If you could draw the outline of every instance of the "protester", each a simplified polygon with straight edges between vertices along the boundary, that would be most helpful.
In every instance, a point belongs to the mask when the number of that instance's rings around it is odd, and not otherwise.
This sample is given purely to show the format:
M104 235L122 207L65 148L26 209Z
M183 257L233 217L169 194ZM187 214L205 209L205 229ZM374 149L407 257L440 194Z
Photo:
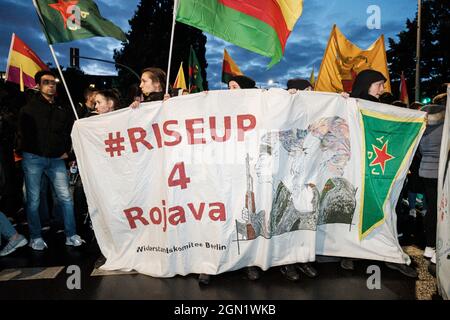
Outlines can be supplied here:
M311 278L314 278L318 276L317 270L313 267L311 263L295 263L297 264L282 266L280 269L282 273L288 280L292 280L294 281L299 279L299 275L296 268L302 272L307 276ZM294 78L287 81L287 89L289 93L294 94L298 91L312 91L313 87L308 80L298 78Z
M384 91L384 85L387 80L384 75L380 72L374 70L368 69L360 72L357 76L353 85L352 91L350 97L363 99L375 102L380 102L380 97Z
M230 90L243 89L250 89L255 88L256 82L252 79L248 77L244 76L233 76L228 82L228 87ZM250 267L246 267L245 270L248 279L252 280L256 280L260 278L260 270L256 267L252 266ZM200 274L198 278L198 283L202 285L208 285L210 282L211 276L207 274Z
M436 240L437 218L437 191L438 175L440 151L445 117L445 105L432 104L423 107L421 110L427 112L427 127L419 144L419 149L422 155L420 163L419 176L423 178L424 184L425 196L427 200L427 213L425 217L425 225L426 247L424 252L424 256L431 259L431 263L436 263Z
M398 101L396 101L395 97L389 92L383 92L380 96L379 100L381 103L393 105L397 105L396 103L400 102Z
M148 102L166 100L170 98L170 94L165 95L166 87L166 81L167 81L165 72L159 68L147 68L142 71L140 87L141 94L136 97L134 102L130 106L131 108L135 108L139 107L140 103L144 102Z
M442 105L446 105L447 97L447 93L440 93L433 98L432 102L433 104Z
M9 241L0 252L0 256L5 256L13 252L17 249L24 246L28 243L27 239L16 231L7 218L1 211L0 214L0 236L5 238Z
M98 114L102 114L110 112L119 109L120 103L120 99L119 94L116 90L110 89L106 90L102 90L97 92L94 99L95 103L95 109L97 113Z
M98 90L94 88L90 87L89 87L85 89L84 94L85 101L82 105L80 102L80 105L77 111L79 118L84 118L89 117L91 113L95 111L95 97Z
M308 80L297 78L292 79L288 80L287 85L287 89L289 93L294 94L298 91L311 91L313 90L313 86L311 84Z
M417 194L425 194L423 177L422 179L419 175L419 170L422 156L419 150L417 150L414 156L411 164L409 170L407 177L407 182L406 186L408 201L409 211L409 215L415 218L417 217L416 202L417 204ZM420 213L423 215L427 212L426 198L423 196L422 203L422 209Z
M243 76L235 76L231 78L228 82L228 87L230 90L241 89L252 89L256 88L256 82L252 79L246 76L241 75Z
M71 148L70 134L74 118L69 107L59 101L56 96L56 76L50 71L38 71L34 77L40 92L24 106L19 115L19 133L21 149L23 153L23 159L22 163L26 189L27 200L26 209L30 235L30 246L35 250L44 250L47 246L41 235L41 227L38 210L40 199L41 178L43 174L47 175L53 185L60 203L63 209L63 216L66 238L66 245L79 246L84 242L76 233L76 229L72 199L69 189L69 184L64 159L68 158Z
M173 96L176 96L189 95L189 91L187 89L179 88L174 88L172 89L173 93Z
M383 93L385 89L384 85L387 80L383 74L375 70L368 69L360 72L355 79L350 97L368 100L374 102L380 102L380 97ZM396 270L409 277L416 278L418 275L416 270L410 266L404 264L385 262L386 266L392 269ZM348 270L353 270L354 266L353 259L343 258L341 261L341 268Z
M0 212L0 245L2 237L7 238L8 242L0 252L0 256L5 256L13 252L18 248L25 246L28 242L25 237L17 233L17 232L13 227L11 223L8 219L3 212ZM7 187L6 180L6 172L7 168L5 168L4 163L4 159L0 157L0 199L1 199Z

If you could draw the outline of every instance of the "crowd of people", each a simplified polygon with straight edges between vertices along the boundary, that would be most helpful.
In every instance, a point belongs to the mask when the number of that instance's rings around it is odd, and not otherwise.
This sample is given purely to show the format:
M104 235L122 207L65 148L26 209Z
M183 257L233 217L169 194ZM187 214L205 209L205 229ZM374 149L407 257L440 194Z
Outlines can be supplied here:
M0 188L1 196L0 229L1 236L6 242L0 252L0 256L5 256L28 244L33 250L42 251L48 247L42 235L44 217L50 210L59 221L65 234L65 245L70 246L81 246L85 241L77 234L76 219L77 211L87 211L86 199L82 199L83 204L74 211L74 201L68 169L75 166L76 158L71 145L70 133L75 119L69 106L57 96L57 88L56 75L50 71L38 71L35 76L36 88L23 95L12 97L5 92L1 94L1 105L0 132L1 136L0 163ZM351 97L427 111L427 127L411 166L405 186L406 199L400 200L408 204L410 217L416 218L418 214L425 215L426 246L424 256L430 259L433 264L436 260L437 184L440 149L445 112L446 95L439 94L430 106L414 103L409 106L394 99L392 95L384 92L384 85L387 80L380 72L373 70L364 70L357 75L351 93L341 93L345 97ZM141 103L166 100L173 96L187 93L177 88L171 88L166 95L166 73L158 68L147 68L142 71L139 93L129 107L138 108ZM120 108L121 99L118 91L114 89L98 90L94 88L86 88L84 96L84 102L79 104L77 111L79 118L86 118L114 111ZM298 281L301 273L311 278L318 277L318 272L311 263L297 263L280 267L281 274L290 281ZM250 89L256 88L256 81L246 76L234 76L228 83L229 90ZM310 91L315 89L308 80L296 78L288 80L286 90L292 94L304 90ZM18 212L25 212L28 226L29 239L18 233L12 224L17 218ZM409 266L398 264L386 264L391 268L411 277L418 277L415 269ZM244 269L249 280L258 280L262 272L258 267L250 266ZM341 268L354 270L353 259L341 258ZM209 284L212 276L200 273L198 280L201 285ZM48 207L49 192L52 196L53 210ZM419 198L422 205L419 210L415 208Z

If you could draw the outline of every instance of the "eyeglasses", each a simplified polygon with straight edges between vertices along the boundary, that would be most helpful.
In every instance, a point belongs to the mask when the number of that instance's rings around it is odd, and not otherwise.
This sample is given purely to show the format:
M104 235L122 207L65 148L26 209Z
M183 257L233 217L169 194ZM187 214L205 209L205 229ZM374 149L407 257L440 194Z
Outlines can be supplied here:
M44 79L43 81L42 79L42 84L45 85L56 85L56 81L54 80L50 80Z

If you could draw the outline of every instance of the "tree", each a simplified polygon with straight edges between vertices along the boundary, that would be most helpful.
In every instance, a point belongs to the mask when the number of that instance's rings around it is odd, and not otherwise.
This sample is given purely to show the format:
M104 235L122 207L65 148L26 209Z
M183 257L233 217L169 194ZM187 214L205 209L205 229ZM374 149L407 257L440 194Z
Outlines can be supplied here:
M450 76L450 51L448 39L450 38L450 6L448 6L448 0L422 0L421 54L420 70L421 80L421 97L432 97L437 94L443 92L443 84L449 82ZM406 30L398 33L399 41L389 38L389 43L390 49L387 54L393 87L398 88L402 70L406 76L410 100L414 97L415 89L416 57L417 25L417 13L416 18L412 21L408 19L406 22Z
M173 12L173 0L141 0L133 17L129 22L131 29L127 35L128 43L124 43L123 48L115 51L114 56L115 61L128 66L139 73L146 67L158 67L166 71L168 64L169 49ZM206 90L207 86L206 75L207 61L206 63L205 52L206 37L200 30L181 23L176 24L170 79L170 83L173 84L181 61L184 61L185 73L187 76L190 47L192 45L196 53L202 68L202 74L204 81L203 85ZM127 88L138 82L135 76L124 69L119 69L119 77L122 83L122 87Z

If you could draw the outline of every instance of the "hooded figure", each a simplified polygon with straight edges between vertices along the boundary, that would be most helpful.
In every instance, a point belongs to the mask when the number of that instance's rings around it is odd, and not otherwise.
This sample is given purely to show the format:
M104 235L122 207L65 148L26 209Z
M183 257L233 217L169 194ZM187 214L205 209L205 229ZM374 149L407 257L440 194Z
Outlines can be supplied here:
M383 85L387 80L383 74L374 70L368 69L360 72L357 76L353 85L352 91L350 97L363 99L376 102L380 102L378 97L369 93L369 90L374 83L378 82L383 81Z
M287 90L294 89L303 91L309 88L310 88L311 91L313 87L309 81L304 79L299 78L296 78L288 80L287 85Z
M239 85L240 89L251 89L256 88L256 82L252 79L246 76L240 75L239 76L235 76L231 78L228 82L228 86L230 87L230 82L234 81L235 82Z

